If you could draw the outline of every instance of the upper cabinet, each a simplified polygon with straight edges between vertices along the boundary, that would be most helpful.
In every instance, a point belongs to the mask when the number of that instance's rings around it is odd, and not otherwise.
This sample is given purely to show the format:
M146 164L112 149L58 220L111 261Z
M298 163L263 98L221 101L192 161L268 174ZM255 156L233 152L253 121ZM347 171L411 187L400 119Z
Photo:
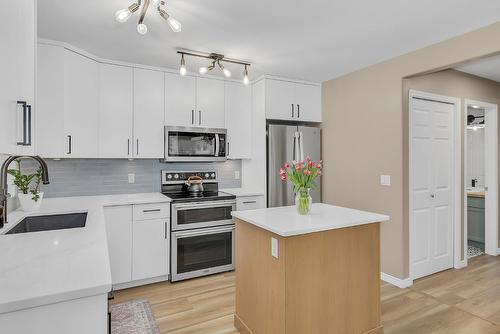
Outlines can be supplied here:
M252 122L251 105L252 91L250 86L246 86L240 83L234 82L226 82L225 87L225 115L226 127L228 131L227 148L228 158L233 159L250 159L252 156Z
M266 118L270 119L312 122L321 122L321 85L307 84L281 80L269 79L265 79Z
M35 87L35 46L36 34L35 17L36 13L34 0L20 0L16 1L9 1L2 3L2 9L0 13L0 26L2 30L0 37L0 43L2 47L0 54L0 118L2 122L2 129L0 133L0 153L7 154L34 154L33 126L37 107L34 103Z
M191 126L217 128L224 128L225 123L224 104L224 81L216 79L187 76L180 76L179 74L165 73L165 124L172 126Z
M133 152L133 71L130 67L106 64L100 64L100 90L99 149L99 156L103 158L132 158Z
M164 158L164 72L134 68L134 125L133 129L134 137L134 157L139 158Z

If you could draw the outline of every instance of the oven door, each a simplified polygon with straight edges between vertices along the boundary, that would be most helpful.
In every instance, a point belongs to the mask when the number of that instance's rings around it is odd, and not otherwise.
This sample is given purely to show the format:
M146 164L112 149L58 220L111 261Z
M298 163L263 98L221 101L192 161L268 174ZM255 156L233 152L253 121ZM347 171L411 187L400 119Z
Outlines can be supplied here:
M227 130L223 129L198 128L180 127L175 127L167 126L165 129L165 161L226 161L226 136Z
M236 208L236 200L225 200L223 201L181 203L175 203L171 205L171 229L174 231L209 227L232 224L233 222L231 214Z
M231 226L185 231L172 232L171 251L172 256L171 261L171 282L232 270L234 269L234 238L235 228L232 224Z

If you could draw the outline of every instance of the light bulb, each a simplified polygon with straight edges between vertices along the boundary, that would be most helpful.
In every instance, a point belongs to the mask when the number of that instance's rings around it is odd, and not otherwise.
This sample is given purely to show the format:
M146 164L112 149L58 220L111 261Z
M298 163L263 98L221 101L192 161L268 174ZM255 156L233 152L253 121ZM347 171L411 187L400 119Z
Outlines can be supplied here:
M229 69L225 68L224 67L223 72L226 78L227 76L227 78L231 77L231 71Z
M208 68L206 67L200 67L199 69L199 73L202 74L206 74L208 72Z
M170 15L167 19L167 22L171 28L174 32L180 32L181 30L181 23L172 17Z
M115 13L115 18L117 22L123 23L127 21L130 17L132 13L130 12L128 8L127 9L123 9L119 10Z
M182 53L181 58L180 75L183 76L185 76L187 72L187 70L185 64L184 53L183 55Z
M141 23L137 25L137 32L142 35L145 35L147 33L148 29L146 25L142 23Z
M243 82L246 86L247 85L249 84L249 80L248 73L247 65L245 65L244 69Z

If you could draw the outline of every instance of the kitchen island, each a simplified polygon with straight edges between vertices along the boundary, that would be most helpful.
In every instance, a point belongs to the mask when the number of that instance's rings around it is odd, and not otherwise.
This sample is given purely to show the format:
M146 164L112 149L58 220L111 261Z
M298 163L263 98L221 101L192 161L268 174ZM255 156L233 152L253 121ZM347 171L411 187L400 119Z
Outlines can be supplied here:
M380 299L380 222L389 221L389 216L323 204L313 204L310 214L305 216L297 214L295 206L233 212L236 222L236 300L235 327L243 334L291 334L320 333L365 334L382 333Z

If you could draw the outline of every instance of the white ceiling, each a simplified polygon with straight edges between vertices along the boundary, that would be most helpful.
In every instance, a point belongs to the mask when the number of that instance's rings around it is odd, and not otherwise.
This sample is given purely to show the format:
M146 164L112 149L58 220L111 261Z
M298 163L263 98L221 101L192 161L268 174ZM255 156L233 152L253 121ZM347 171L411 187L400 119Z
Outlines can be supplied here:
M167 0L167 11L182 23L182 32L176 34L151 10L145 21L149 28L149 33L144 36L137 35L136 28L138 12L125 25L114 21L114 11L128 6L133 0L38 0L38 33L40 37L63 41L74 45L100 57L156 66L179 67L179 58L175 50L179 48L221 53L227 56L252 62L251 77L261 74L270 74L321 82L475 29L500 20L500 1L482 0L380 0L376 1L358 0L255 0L251 1L233 0ZM189 70L197 71L192 61L187 58ZM233 71L242 71L236 67Z
M466 63L462 65L455 67L457 70L485 78L499 82L500 82L500 55L498 56L494 56Z

